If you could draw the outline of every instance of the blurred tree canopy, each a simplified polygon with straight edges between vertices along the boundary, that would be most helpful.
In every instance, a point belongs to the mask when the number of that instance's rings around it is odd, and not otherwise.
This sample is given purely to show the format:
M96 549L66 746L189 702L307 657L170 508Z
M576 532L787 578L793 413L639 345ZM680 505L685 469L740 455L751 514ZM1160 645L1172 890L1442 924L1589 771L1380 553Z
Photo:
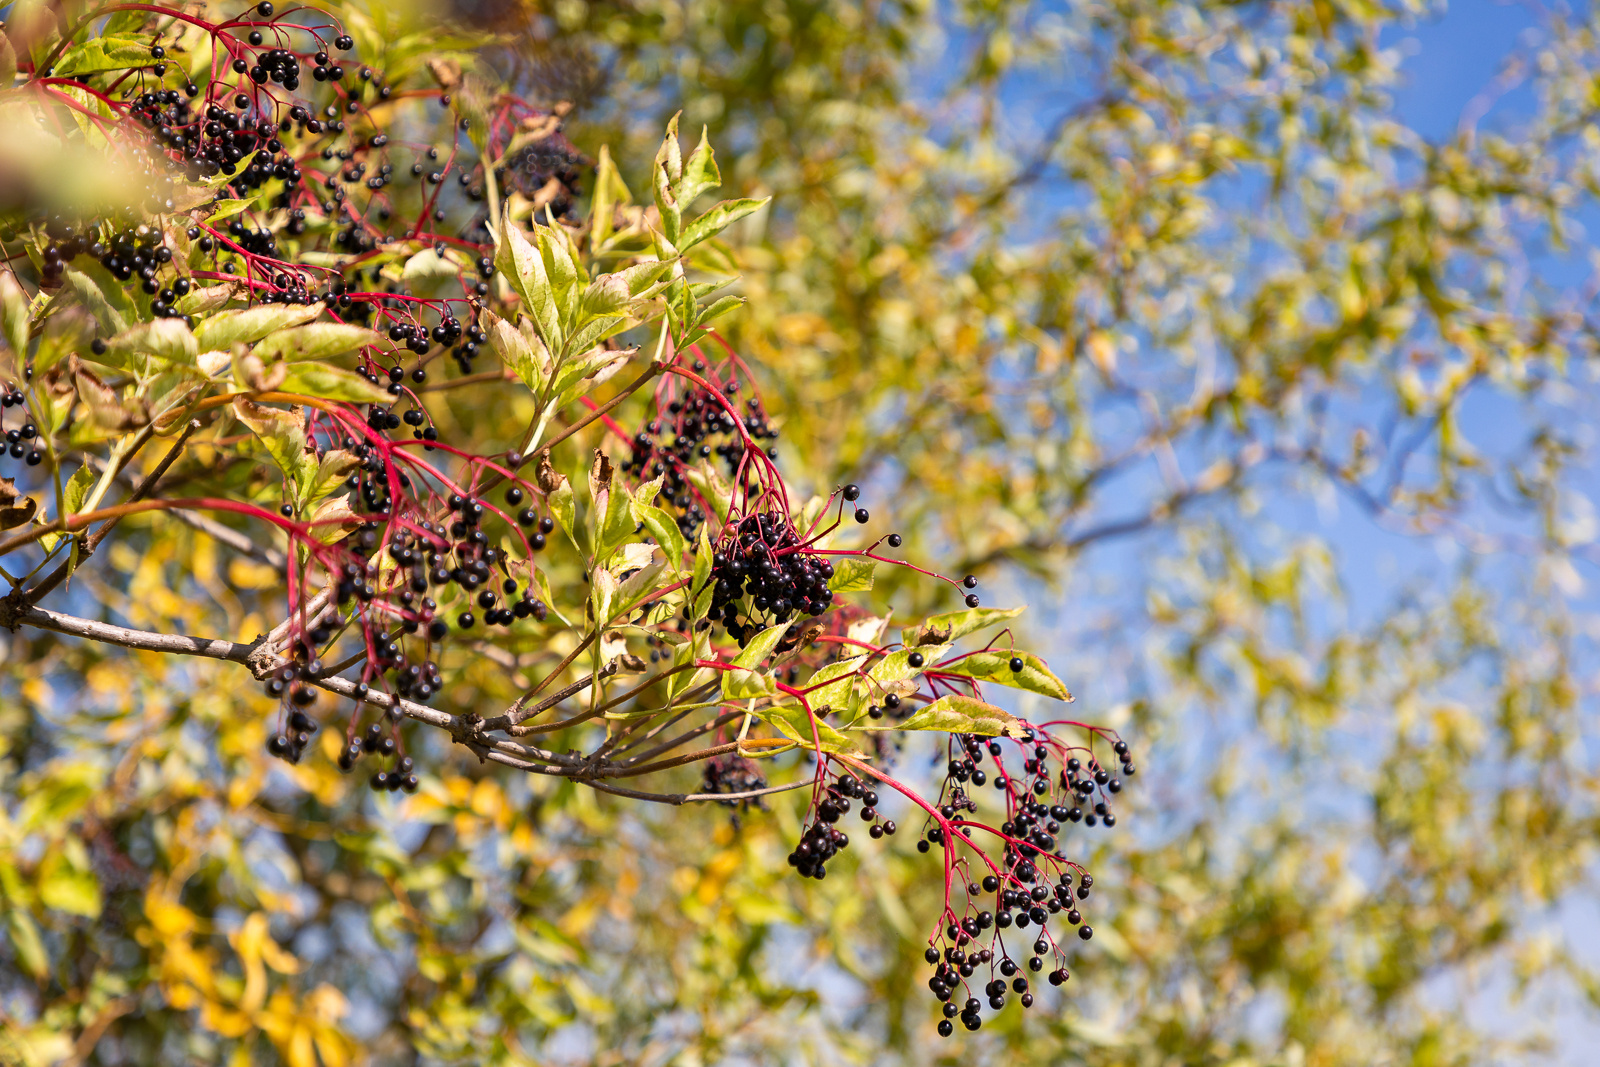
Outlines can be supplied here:
M1022 1063L1284 1065L1489 1063L1535 1054L1552 1032L1524 1024L1522 1005L1600 1003L1600 978L1565 939L1562 905L1595 893L1597 772L1593 581L1594 267L1584 241L1600 192L1600 23L1555 8L1443 138L1409 129L1394 109L1404 26L1439 12L1423 5L1327 2L858 3L801 1L460 3L450 12L395 10L397 42L448 17L499 33L478 58L534 97L573 104L564 132L593 157L603 144L638 191L668 116L711 127L729 194L774 199L728 232L748 303L724 328L764 384L790 465L818 490L859 480L923 556L1016 588L1051 625L1031 624L1091 720L1111 720L1143 755L1124 821L1097 842L1098 934L1062 994L946 1042L934 1037L917 966L939 893L936 867L902 840L854 848L826 883L801 882L785 866L802 805L781 795L734 825L722 810L649 809L438 751L439 775L409 800L378 800L320 760L287 769L260 749L267 699L237 691L237 667L109 648L24 629L8 634L0 696L0 883L8 941L0 953L0 1061L23 1063ZM132 522L76 583L131 626L247 637L267 626L255 598L278 577L192 528ZM902 613L949 608L949 593L879 575ZM457 692L498 707L506 681L467 665ZM457 422L518 416L452 396ZM1495 988L1487 1016L1465 983L1476 976Z

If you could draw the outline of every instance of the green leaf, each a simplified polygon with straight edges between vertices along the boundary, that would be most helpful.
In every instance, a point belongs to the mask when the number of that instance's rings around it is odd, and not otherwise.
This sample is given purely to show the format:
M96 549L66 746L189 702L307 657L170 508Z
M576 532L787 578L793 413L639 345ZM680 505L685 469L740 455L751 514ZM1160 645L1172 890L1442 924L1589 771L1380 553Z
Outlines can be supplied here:
M1018 616L1025 610L1021 607L1008 609L978 608L932 616L919 625L903 628L901 641L908 646L954 642L964 636Z
M597 449L589 475L589 490L594 506L590 511L594 526L595 561L599 562L607 558L615 548L632 535L637 525L631 513L631 499L625 488L616 485L614 469L608 457Z
M664 562L658 560L639 569L618 584L615 595L612 610L612 618L625 615L655 594L658 578L665 568ZM659 549L655 554L659 556Z
M178 299L174 306L179 313L190 315L200 315L224 308L237 294L237 288L230 284L224 284L196 288Z
M582 382L586 379L592 379L597 384L617 373L633 353L633 349L595 348L577 358L569 358L560 364L553 389L563 404L576 398L575 394L583 389Z
M590 584L590 595L593 617L596 628L604 628L616 614L613 607L618 584L615 577L607 568L595 568Z
M732 661L735 666L746 668L754 668L767 658L782 638L794 624L793 621L775 624L763 630L752 638Z
M563 335L555 292L547 273L544 257L527 239L511 218L508 208L502 217L497 235L496 266L521 298L524 313L530 317L549 352L561 352Z
M864 654L827 664L815 672L806 684L806 699L819 713L825 706L841 712L849 706L857 672L868 656Z
M67 517L79 512L93 487L98 481L98 476L92 468L86 464L79 467L63 488L63 499L61 517ZM40 544L46 552L53 552L59 543L69 535L65 534L49 534L42 538ZM79 561L79 554L75 549L69 562L69 566L74 569Z
M199 353L196 337L182 321L169 318L138 324L108 340L106 356L96 358L107 365L144 367L145 361L136 357L151 356L168 363L193 366ZM129 356L120 362L106 361Z
M608 146L603 145L599 150L591 215L590 251L593 256L604 250L614 231L613 226L616 206L631 202L631 194L621 177L610 155Z
M316 474L317 463L305 453L306 438L304 417L297 411L287 411L255 403L243 397L235 397L232 405L235 416L255 433L296 491L297 498L303 506L302 494L308 490Z
M287 373L280 387L282 391L302 394L323 399L359 403L386 403L393 400L384 387L372 383L355 372L338 367L320 363L298 362L287 364Z
M734 668L721 672L721 696L726 701L750 700L775 697L778 693L775 680L770 673L748 668Z
M732 486L719 470L707 462L702 462L699 466L687 469L686 473L690 482L699 490L700 494L711 507L714 518L719 525L726 521L732 497Z
M656 157L652 178L654 196L666 239L676 245L681 227L681 205L677 200L675 191L681 179L683 170L680 146L678 142L678 115L670 120L664 139Z
M719 299L702 311L699 315L697 325L701 325L741 307L745 302L744 297L726 296Z
M714 593L714 583L711 579L713 553L705 525L701 525L696 552L694 568L689 589L693 598L692 617L695 622L706 616Z
M563 474L558 488L546 494L546 502L557 523L577 549L581 552L583 547L578 544L575 534L575 507L573 490Z
M258 202L258 197L237 199L224 199L213 203L211 210L204 222L211 225L232 217L256 206Z
M639 504L636 499L632 506L632 513L636 522L642 522L652 537L662 549L667 561L675 571L682 571L686 544L682 531L670 514L660 507L648 504Z
M78 838L68 837L63 844L46 855L39 868L38 894L42 903L53 909L91 919L99 918L102 908L102 898L99 884L91 871L86 849Z
M67 50L54 64L56 77L69 77L92 72L145 67L154 63L150 53L149 37L119 34L89 39Z
M683 171L674 191L676 200L680 208L687 208L705 191L718 187L721 183L720 173L709 140L708 129L703 126L701 139L683 166Z
M836 594L841 593L870 591L873 587L876 561L854 557L837 557L834 566L834 576L828 583L830 589Z
M1037 656L1026 652L987 651L970 654L948 665L938 665L940 672L996 683L1037 693L1064 701L1073 699L1066 687ZM1011 671L1009 661L1014 656L1022 660L1024 665L1022 671Z
M126 320L119 309L107 296L103 286L97 283L89 274L74 268L68 268L64 276L66 284L76 300L93 315L102 332L107 335L116 335L127 329ZM90 269L101 266L97 262ZM98 273L105 273L102 266ZM114 279L110 283L115 286Z
M540 253L543 260L558 310L562 321L568 323L575 319L580 297L578 286L580 282L579 271L575 263L564 231L553 225L535 227Z
M1026 738L1026 724L1002 709L971 697L959 695L947 695L931 703L903 722L887 725L863 725L861 729L933 731L1019 738Z
M306 499L307 503L314 502L339 489L348 475L360 466L361 460L351 452L344 449L334 449L325 453L318 462L316 471L310 481Z
M680 251L687 251L695 245L715 236L732 223L753 213L768 203L771 197L757 199L743 198L738 200L722 201L684 227L681 236L673 239Z
M14 953L24 969L36 979L43 980L49 972L49 961L36 925L30 915L20 907L14 904L7 908L6 921Z
M225 171L209 177L203 177L198 183L174 182L172 189L173 210L179 212L189 211L214 200L218 191L232 182L236 176L248 169L256 151L252 150L236 163L231 174Z
M804 706L796 703L757 708L754 715L778 729L783 735L809 749L814 749L820 741L822 752L852 755L859 755L860 751L847 736L819 719L814 722L815 740L813 734L813 717L808 715Z
M489 342L506 366L513 370L535 394L540 393L548 382L552 367L550 356L543 342L537 335L530 336L503 319L486 310L482 316L488 323Z
M77 469L64 488L64 515L71 515L78 512L92 487L96 484L98 477L92 468L86 464Z
M670 676L666 681L666 693L669 703L679 696L711 681L716 672L707 666L691 670L684 670ZM686 641L675 649L673 657L673 667L681 667L698 661L711 659L710 634L709 630L694 633L691 640Z
M26 357L29 337L29 299L10 270L0 274L0 313L3 317L3 331L5 340L17 358L16 369L20 371L23 359Z
M880 683L890 683L903 681L914 678L928 669L928 665L934 663L947 646L935 646L916 649L902 649L891 652L884 656L870 669L867 676ZM923 655L924 667L912 667L909 658L914 654Z
M277 331L263 338L254 350L254 354L265 363L278 359L292 362L325 360L352 352L365 346L381 344L383 339L372 330L348 324L317 322Z
M429 246L408 259L402 269L402 281L409 285L432 285L450 281L459 277L461 273L461 266L449 258L440 255Z
M201 350L227 350L237 343L253 344L273 333L317 319L326 308L322 303L316 303L309 306L291 305L262 305L250 308L222 311L202 321L194 331Z

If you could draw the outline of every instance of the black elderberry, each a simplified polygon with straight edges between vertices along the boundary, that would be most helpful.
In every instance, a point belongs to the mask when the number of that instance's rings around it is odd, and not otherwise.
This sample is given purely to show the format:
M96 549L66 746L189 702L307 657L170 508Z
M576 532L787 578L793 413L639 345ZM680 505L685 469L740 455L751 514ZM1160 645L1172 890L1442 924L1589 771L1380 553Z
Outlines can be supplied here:
M980 598L975 594L969 594L964 598L966 605L970 608L975 608L979 606L980 602Z
M925 657L919 652L912 652L908 657L907 661L910 667L915 668L919 668L923 666L925 662Z
M953 1025L949 1019L943 1019L938 1024L937 1031L941 1037L949 1037L953 1032Z
M854 502L860 497L860 487L854 484L848 484L843 488L842 493L843 498L849 502Z
M103 355L107 351L108 345L103 339L95 338L91 343L91 351L96 355Z
M1090 940L1093 935L1092 927L1085 925L1078 928L1078 936L1085 941Z
M1022 671L1025 665L1024 660L1020 657L1012 657L1009 661L1009 667L1012 672L1018 672Z
M336 48L342 51L350 51L354 46L353 39L348 35L341 35L335 39L334 44Z
M870 512L865 508L857 508L854 513L854 519L859 524L864 524L868 522L870 518Z
M900 548L903 542L901 535L897 534L888 535L887 542L891 548Z

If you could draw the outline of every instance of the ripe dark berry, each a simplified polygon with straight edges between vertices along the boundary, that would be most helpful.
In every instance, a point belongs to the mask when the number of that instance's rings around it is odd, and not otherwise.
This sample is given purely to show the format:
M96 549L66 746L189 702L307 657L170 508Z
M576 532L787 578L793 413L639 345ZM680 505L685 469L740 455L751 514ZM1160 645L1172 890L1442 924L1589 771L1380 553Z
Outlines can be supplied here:
M294 513L293 505L286 503L280 506L280 514L285 517L292 517Z
M846 501L853 502L859 498L860 492L859 486L852 484L847 484L842 491L842 496Z
M341 35L335 39L334 43L336 48L342 51L348 51L352 49L354 45L353 39L348 35Z
M468 611L464 611L458 615L457 619L458 627L464 630L471 629L475 624L475 618L472 612Z
M938 1024L937 1031L941 1037L949 1037L953 1032L953 1025L949 1019L943 1019Z
M166 53L163 47L159 45L152 45L150 51L151 58L158 60L164 58Z
M969 590L975 588L978 583L976 576L969 574L963 578L962 585Z
M868 522L870 517L869 511L864 508L857 508L854 513L855 521L859 524L864 524Z
M919 668L923 666L925 662L925 657L919 652L912 652L908 657L907 661L910 667L915 668Z
M891 548L900 548L903 542L901 535L897 534L888 535L887 542Z
M95 338L91 343L91 351L97 355L103 355L107 350L107 344L103 339Z
M262 18L269 18L274 14L275 10L274 5L266 0L262 0L256 7L257 14Z
M1009 660L1009 667L1012 672L1020 672L1024 667L1024 662L1022 658L1014 656Z
M519 505L523 499L523 491L519 488L514 486L507 489L504 497L507 504L514 506Z
M1081 939L1086 941L1092 938L1093 934L1092 927L1085 925L1078 928L1078 934Z
M539 532L543 534L549 534L554 529L554 522L550 517L546 516L539 520Z
M979 606L980 602L980 598L975 594L969 594L964 598L966 605L970 608L975 608Z

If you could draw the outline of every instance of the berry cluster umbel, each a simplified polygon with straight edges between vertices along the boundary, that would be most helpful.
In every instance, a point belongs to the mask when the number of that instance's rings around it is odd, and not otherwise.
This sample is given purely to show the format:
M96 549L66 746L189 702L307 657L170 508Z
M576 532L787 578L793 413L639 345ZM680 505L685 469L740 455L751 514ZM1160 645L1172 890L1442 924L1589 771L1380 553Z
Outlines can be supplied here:
M769 625L786 622L796 615L820 616L832 604L833 594L826 583L834 576L834 567L827 559L804 552L797 528L780 512L743 516L717 544L712 561L711 580L714 584L710 613L712 622L721 622L730 636L742 645L754 634Z
M707 516L703 500L688 473L699 461L715 456L723 461L731 477L744 478L747 484L759 475L745 460L749 447L745 441L776 440L780 432L769 424L760 397L750 396L745 403L748 414L738 419L728 407L741 388L739 380L731 377L723 386L721 399L702 387L691 389L683 397L671 399L632 439L633 455L622 466L623 473L637 475L641 480L662 477L661 500L678 515L678 525L687 538L693 538ZM769 445L767 456L775 460L777 450ZM705 370L704 361L695 361L694 370Z

